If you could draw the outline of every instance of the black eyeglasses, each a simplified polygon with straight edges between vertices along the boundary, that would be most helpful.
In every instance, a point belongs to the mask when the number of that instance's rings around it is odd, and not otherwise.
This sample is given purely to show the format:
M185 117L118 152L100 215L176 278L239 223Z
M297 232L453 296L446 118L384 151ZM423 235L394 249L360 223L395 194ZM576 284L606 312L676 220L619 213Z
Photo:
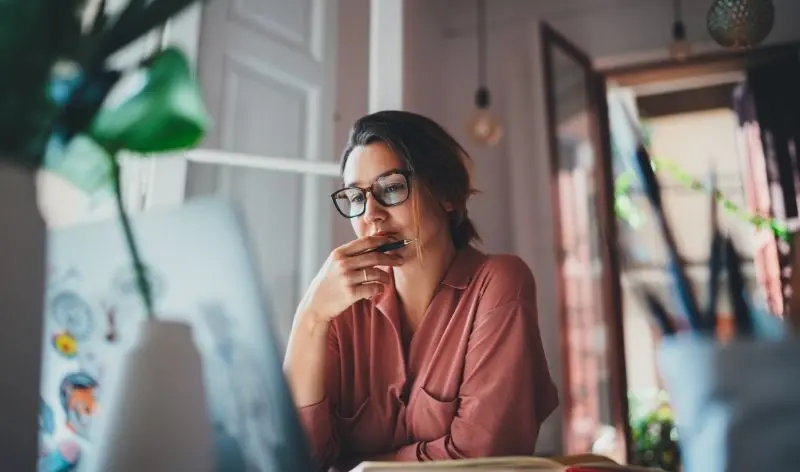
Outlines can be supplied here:
M363 215L366 211L367 193L371 193L377 202L385 207L396 206L406 201L410 195L410 180L413 172L405 170L393 170L378 177L369 188L363 188L351 186L338 190L331 194L332 201L340 214L348 219Z

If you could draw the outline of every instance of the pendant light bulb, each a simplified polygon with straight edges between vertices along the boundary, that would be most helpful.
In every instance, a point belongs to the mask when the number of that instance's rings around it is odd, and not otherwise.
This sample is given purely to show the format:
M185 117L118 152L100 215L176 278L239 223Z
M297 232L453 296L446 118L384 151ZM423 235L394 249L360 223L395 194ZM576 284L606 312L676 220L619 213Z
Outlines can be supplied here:
M478 88L475 95L475 101L476 109L468 123L468 131L473 141L478 145L487 147L496 145L503 136L503 130L499 121L490 110L490 94L487 84L487 55L486 12L486 5L485 0L476 0L477 41Z
M670 54L672 58L678 61L682 61L687 59L690 54L691 50L690 44L684 40L679 40L673 42L670 47Z
M477 144L488 147L498 144L503 135L503 130L499 122L488 109L478 109L470 122L470 133L473 139Z
M499 121L494 115L489 108L489 92L487 88L483 87L476 92L476 109L469 123L469 133L474 142L479 145L489 147L498 144L503 135L503 129Z

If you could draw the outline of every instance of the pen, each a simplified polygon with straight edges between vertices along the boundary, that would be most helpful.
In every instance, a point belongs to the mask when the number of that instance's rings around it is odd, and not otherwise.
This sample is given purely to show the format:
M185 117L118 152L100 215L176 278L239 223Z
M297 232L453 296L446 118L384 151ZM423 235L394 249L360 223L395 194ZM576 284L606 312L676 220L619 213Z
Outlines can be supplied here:
M674 335L676 333L676 329L669 317L665 309L652 293L648 292L644 292L643 295L646 303L651 313L662 332L663 335L668 336Z
M745 292L746 288L743 276L741 272L741 260L730 238L727 238L725 249L725 260L728 277L728 289L736 334L743 337L747 337L754 334L754 325L748 304L745 298L746 294Z
M399 249L408 245L416 241L412 239L404 239L397 241L391 242L380 245L374 248L367 249L357 253L353 256L357 256L373 252L387 252L393 250Z
M677 244L666 215L662 202L660 185L652 167L650 155L644 143L640 142L637 147L635 161L642 188L650 203L656 217L656 222L662 234L667 250L669 272L677 290L678 299L693 330L699 331L703 329L703 321L698 306L693 287L687 275L684 261L677 248Z
M694 290L686 272L685 262L678 251L675 237L667 220L666 213L663 205L660 185L654 170L644 134L636 118L633 117L627 107L623 107L627 121L635 136L637 145L633 164L644 193L653 209L658 227L661 231L667 250L669 271L672 281L675 285L680 304L683 309L691 327L695 330L703 330L703 323Z

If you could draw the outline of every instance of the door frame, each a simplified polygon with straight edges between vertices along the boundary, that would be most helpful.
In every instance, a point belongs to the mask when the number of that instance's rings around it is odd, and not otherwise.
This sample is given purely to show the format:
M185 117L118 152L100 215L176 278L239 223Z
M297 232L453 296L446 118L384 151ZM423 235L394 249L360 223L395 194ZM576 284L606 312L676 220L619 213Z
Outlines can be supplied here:
M312 158L300 158L296 156L247 154L201 145L196 148L144 160L140 159L134 169L135 181L130 184L135 190L132 207L136 212L181 206L186 198L189 163L220 165L226 175L233 168L242 168L291 173L302 176L306 182L302 195L301 227L311 229L303 231L300 254L299 284L304 287L309 285L319 268L320 243L319 230L332 232L322 216L329 210L319 198L308 198L312 188L306 180L321 177L340 178L339 164L331 160L322 160L332 155L327 143L327 138L321 138L326 140L325 146ZM165 25L161 42L161 46L176 45L182 49L191 63L195 75L199 74L201 39L206 2L198 2ZM314 4L323 11L321 17L333 27L325 29L326 38L323 43L325 50L325 79L330 81L330 94L335 93L339 19L339 0L317 0ZM321 119L331 119L323 125L333 127L333 114L325 112ZM332 97L322 98L331 100L331 106L335 107ZM313 15L321 15L316 10Z
M606 82L612 81L621 86L629 86L642 85L655 82L731 72L743 71L756 65L787 57L796 57L800 51L800 42L785 43L761 47L749 50L728 50L708 52L691 56L680 62L668 59L608 68L596 69Z
M546 110L547 134L551 172L551 196L555 226L556 254L561 258L562 224L560 212L558 180L558 144L556 132L557 121L555 97L549 91L554 89L552 47L558 47L586 70L587 105L590 116L590 131L599 166L599 187L596 194L598 199L599 213L598 217L601 234L602 263L604 273L608 275L603 278L602 291L603 316L608 335L605 353L608 360L611 410L611 419L616 430L618 443L617 452L623 454L623 460L627 463L631 458L631 433L627 395L627 376L624 346L624 335L620 270L617 243L617 230L614 216L613 179L610 132L606 94L606 77L596 70L590 57L546 22L540 24L541 47L546 98ZM565 337L567 332L565 278L560 261L557 265L557 290L559 321L562 339L561 346L564 384L570 386L569 362L570 350ZM572 400L567 389L565 409L569 410ZM565 444L569 439L569 427L563 432Z
M147 210L160 207L176 206L182 204L185 198L188 168L190 162L282 172L331 177L340 177L340 169L338 163L289 158L284 156L264 156L240 153L210 148L201 147L182 152L149 160L146 174L138 184L142 200L138 210ZM199 57L200 39L202 26L203 2L193 5L180 15L167 23L164 35L164 45L178 45L184 52L196 71ZM338 15L338 2L331 2L329 8ZM335 67L332 71L335 80Z
M609 331L609 344L607 351L609 359L612 411L612 417L625 442L626 462L631 460L631 432L628 418L627 379L624 345L623 311L620 278L621 272L613 196L613 176L610 127L608 114L607 91L609 83L624 86L633 86L674 79L681 79L739 71L743 71L752 66L789 56L797 57L800 47L800 42L789 42L742 51L724 50L696 54L683 61L665 59L612 67L598 68L589 56L549 24L541 22L540 34L545 90L552 90L552 59L549 46L558 47L587 70L587 95L589 99L589 109L598 116L591 120L592 131L599 146L601 187L598 191L602 236L606 243L602 266L612 277L604 283L604 314ZM556 133L555 98L546 93L546 113L550 164L552 172L551 189L556 241L561 244L561 223L556 175L558 152ZM559 323L564 333L566 328L565 312L566 306L562 268L558 266ZM562 340L562 359L569 359L569 346ZM569 382L568 363L564 363L564 381Z

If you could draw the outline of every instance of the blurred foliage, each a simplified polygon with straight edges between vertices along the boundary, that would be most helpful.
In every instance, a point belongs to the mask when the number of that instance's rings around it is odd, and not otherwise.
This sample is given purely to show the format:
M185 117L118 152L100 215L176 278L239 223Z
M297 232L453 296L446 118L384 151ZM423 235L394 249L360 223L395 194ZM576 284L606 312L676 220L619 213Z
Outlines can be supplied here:
M126 242L135 268L138 288L150 316L155 312L145 271L123 201L117 153L125 147L122 142L108 142L121 137L143 149L167 151L177 146L191 146L203 136L207 127L202 99L191 94L197 87L187 79L190 75L184 56L178 51L158 51L144 62L149 64L149 78L155 91L140 91L137 101L122 112L107 112L94 137L107 137L102 150L96 146L70 149L69 145L90 128L110 92L125 72L107 66L109 58L198 0L128 0L127 4L112 20L107 12L105 0L0 0L0 153L0 160L33 170L41 168L45 164L89 188L95 188L105 175L110 174ZM172 100L165 98L172 91ZM141 113L130 113L137 108Z
M660 391L653 391L633 392L629 393L630 420L632 439L632 464L644 467L658 467L669 472L676 472L680 470L680 451L677 430L666 392Z
M53 68L61 60L74 60L78 57L81 40L81 14L85 5L85 0L0 0L0 103L0 160L14 159L17 164L32 168L38 167L58 108L48 95L48 86Z

